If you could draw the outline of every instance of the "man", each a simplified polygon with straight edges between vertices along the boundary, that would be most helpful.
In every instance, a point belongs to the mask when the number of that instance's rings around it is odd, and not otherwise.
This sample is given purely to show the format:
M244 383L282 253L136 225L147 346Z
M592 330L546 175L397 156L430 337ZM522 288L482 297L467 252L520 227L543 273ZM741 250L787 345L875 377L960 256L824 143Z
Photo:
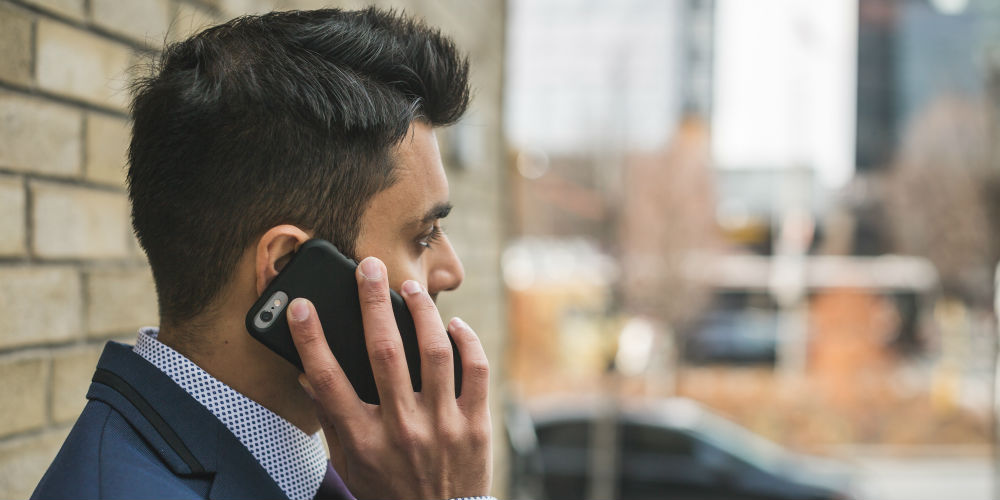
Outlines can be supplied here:
M458 318L446 327L460 351L464 374L461 395L456 401L450 341L433 302L438 293L460 286L463 269L439 223L449 212L448 187L433 129L457 121L469 102L468 61L436 30L393 13L369 9L362 11L287 12L239 18L167 47L152 76L135 83L128 179L134 229L148 257L157 289L161 327L140 330L135 347L110 342L101 358L83 412L33 497L281 498L306 499L323 497L440 498L487 495L490 485L490 425L487 401L488 363L475 333ZM300 298L289 304L288 319L305 374L249 336L242 322L247 311L300 245L312 237L322 237L361 262L357 274L366 340L382 404L370 406L360 400L329 350L312 304ZM417 326L424 383L422 393L413 393L388 296L389 287L402 292ZM329 463L318 436L321 424L330 449Z

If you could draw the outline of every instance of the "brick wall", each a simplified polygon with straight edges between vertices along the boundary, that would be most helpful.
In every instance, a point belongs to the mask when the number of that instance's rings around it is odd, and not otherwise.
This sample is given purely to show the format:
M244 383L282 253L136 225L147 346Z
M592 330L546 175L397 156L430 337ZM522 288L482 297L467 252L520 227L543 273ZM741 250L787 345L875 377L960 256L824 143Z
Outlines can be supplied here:
M328 2L275 0L0 0L0 318L0 498L28 497L86 402L84 396L101 348L109 338L131 342L138 326L157 323L154 288L145 258L130 232L123 166L129 131L127 82L130 68L157 52L163 40L179 40L199 28L242 14L278 9L323 7ZM503 296L498 269L503 230L504 151L500 127L504 2L447 1L380 2L422 16L454 37L472 56L476 100L467 120L457 128L440 134L457 211L449 220L449 232L466 265L468 278L462 290L441 299L442 314L464 316L481 334L494 366L494 395L499 396L505 330ZM497 493L503 493L504 447L497 441ZM330 5L354 8L368 2L340 2ZM494 415L500 417L499 397L495 397ZM502 428L498 419L495 426L499 440Z

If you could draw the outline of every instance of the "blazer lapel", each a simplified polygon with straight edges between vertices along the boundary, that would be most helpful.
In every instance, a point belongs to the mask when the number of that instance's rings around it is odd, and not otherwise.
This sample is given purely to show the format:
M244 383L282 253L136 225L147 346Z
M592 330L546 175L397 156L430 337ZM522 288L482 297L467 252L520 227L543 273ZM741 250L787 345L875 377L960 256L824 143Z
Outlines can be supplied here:
M133 351L131 346L109 341L102 355L87 397L105 402L123 415L161 457L174 474L181 476L212 476L212 485L209 491L209 498L233 498L262 499L287 498L284 493L239 440L212 414L162 372Z

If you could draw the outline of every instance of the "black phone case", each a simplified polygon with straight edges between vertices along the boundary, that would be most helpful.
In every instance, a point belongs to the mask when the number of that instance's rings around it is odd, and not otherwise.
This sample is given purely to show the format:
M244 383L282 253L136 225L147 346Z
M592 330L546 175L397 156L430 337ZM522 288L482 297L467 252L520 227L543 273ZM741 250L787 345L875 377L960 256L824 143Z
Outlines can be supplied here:
M255 316L275 292L282 291L288 295L288 303L299 297L307 298L314 304L329 346L360 398L367 403L379 404L379 397L366 347L355 271L358 263L345 256L330 242L320 239L312 239L303 244L248 312L244 323L251 336L302 370L302 363L292 340L286 317L287 305L280 311L272 324L265 330L259 329L254 323ZM419 392L421 388L420 359L415 327L408 309L400 295L390 289L390 297L397 325L401 336L413 390ZM453 340L456 397L460 395L461 379L461 361Z

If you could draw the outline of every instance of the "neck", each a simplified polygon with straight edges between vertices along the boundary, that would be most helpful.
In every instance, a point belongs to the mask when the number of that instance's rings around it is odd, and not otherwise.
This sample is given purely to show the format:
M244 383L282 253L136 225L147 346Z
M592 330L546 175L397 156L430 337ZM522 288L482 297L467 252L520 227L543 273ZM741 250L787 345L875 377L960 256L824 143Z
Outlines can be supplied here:
M181 325L162 327L158 336L160 341L182 354L217 379L283 418L308 434L316 433L320 427L312 402L297 381L299 372L294 366L253 339L246 331L241 315L225 314L217 312L214 319L194 321Z

